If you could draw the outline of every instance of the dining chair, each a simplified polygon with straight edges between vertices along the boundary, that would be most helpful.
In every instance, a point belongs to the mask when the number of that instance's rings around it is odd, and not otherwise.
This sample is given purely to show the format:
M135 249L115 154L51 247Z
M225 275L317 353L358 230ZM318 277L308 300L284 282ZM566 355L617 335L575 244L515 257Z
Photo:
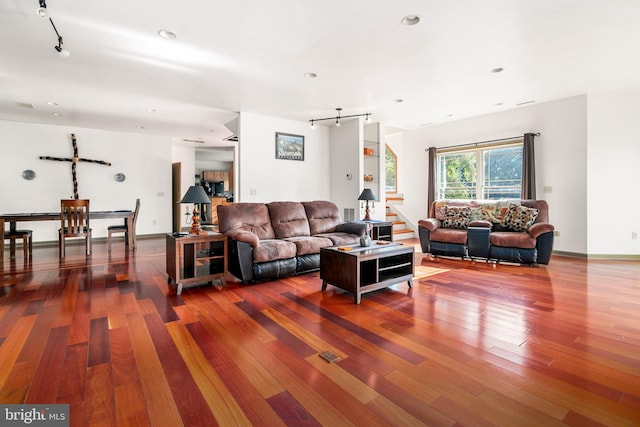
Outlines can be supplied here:
M90 213L90 204L88 199L61 199L61 215L60 213L61 226L59 230L59 247L60 257L65 257L65 240L68 238L85 238L86 256L91 255L91 236L92 230L89 223Z
M23 250L25 259L32 256L32 230L28 230L5 231L4 235L4 239L7 239L11 241L15 241L22 238L23 244ZM16 254L12 254L13 257Z
M108 251L111 251L112 234L124 233L125 237L125 246L128 246L129 243L128 226L125 219L125 224L119 225L113 225L108 227ZM135 250L135 234L136 224L140 207L140 199L137 198L134 212L132 221L133 239L133 247Z

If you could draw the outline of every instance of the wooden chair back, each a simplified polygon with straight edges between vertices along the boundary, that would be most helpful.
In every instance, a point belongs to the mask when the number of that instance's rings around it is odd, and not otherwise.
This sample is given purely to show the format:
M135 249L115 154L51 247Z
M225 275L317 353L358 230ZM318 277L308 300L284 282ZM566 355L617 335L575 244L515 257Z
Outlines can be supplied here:
M61 213L60 217L61 221L61 233L62 237L85 237L90 235L90 201L87 199L63 199L61 202Z
M134 231L135 233L136 225L137 221L141 203L139 198L137 199L136 200L136 204L133 217L133 221L132 228Z

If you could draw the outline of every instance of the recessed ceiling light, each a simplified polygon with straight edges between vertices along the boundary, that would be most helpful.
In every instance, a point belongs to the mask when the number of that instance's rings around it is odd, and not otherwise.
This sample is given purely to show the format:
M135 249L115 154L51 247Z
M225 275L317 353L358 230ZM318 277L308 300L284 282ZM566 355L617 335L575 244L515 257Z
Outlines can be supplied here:
M173 32L165 29L162 29L158 31L158 35L163 38L166 39L176 39L177 35Z
M499 73L505 70L501 67L496 67L498 68L494 68L490 71L493 73Z
M207 129L207 132L213 133L216 131L213 129Z
M503 102L497 102L499 103L495 103L494 106L502 106L503 104Z
M63 114L62 113L54 112L53 111L52 115L58 117L63 117Z
M420 16L416 15L406 15L408 16L403 17L401 21L402 24L408 26L412 26L416 25L421 22L421 20Z
M137 126L137 128L142 130L146 128L143 126Z
M317 74L312 72L308 72L304 74L304 77L311 79L313 79L317 77Z
M396 103L400 103L404 102L404 100L399 98L400 99L396 99L395 101Z
M149 112L153 113L157 111L156 110L152 108L146 108L146 111Z
M448 114L447 117L454 117L454 114Z
M58 103L51 101L46 101L45 104L51 106L57 106L58 104Z

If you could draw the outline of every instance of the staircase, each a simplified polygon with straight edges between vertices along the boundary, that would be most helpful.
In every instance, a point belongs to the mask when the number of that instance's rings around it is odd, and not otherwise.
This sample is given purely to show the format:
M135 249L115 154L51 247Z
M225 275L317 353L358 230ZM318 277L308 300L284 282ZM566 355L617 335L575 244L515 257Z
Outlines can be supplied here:
M386 215L386 221L392 222L393 226L392 225L393 239L394 241L413 238L415 237L415 232L411 229L406 227L406 222L399 219L398 213L393 212L392 205L402 204L404 198L400 195L396 196L387 196Z

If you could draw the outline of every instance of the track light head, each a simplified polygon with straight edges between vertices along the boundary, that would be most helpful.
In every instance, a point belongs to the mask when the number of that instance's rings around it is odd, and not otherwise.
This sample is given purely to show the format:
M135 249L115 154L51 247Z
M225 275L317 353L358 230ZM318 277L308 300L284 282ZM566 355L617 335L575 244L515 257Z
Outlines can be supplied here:
M313 119L311 119L310 122L311 123L310 126L312 130L315 130L315 124Z
M68 58L70 55L70 51L67 51L69 50L63 48L59 45L60 46L54 46L54 49L58 52L60 56L64 58Z
M68 58L70 56L70 52L62 47L63 43L63 41L62 37L58 32L56 27L51 18L49 18L49 20L55 32L57 37L58 45L53 48L58 52L60 56L64 58ZM44 2L44 0L39 1Z
M48 12L45 0L39 0L39 7L36 11L37 15L42 18L46 18L48 16Z

